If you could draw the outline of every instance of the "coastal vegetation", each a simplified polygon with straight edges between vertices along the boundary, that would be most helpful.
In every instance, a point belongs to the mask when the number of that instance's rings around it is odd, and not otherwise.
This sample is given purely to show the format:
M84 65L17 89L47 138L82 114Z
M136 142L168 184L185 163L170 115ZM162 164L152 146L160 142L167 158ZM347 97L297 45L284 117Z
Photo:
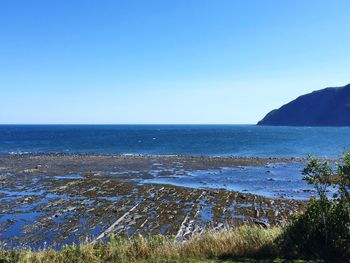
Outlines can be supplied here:
M27 249L1 250L0 255L0 263L22 262L26 263L67 262L187 262L215 262L219 261L240 262L252 262L264 260L268 262L284 262L284 260L308 260L332 262L346 262L350 256L350 152L346 152L338 163L331 163L310 157L309 162L303 171L304 179L315 188L317 196L309 201L309 205L304 212L298 215L286 226L266 228L254 226L243 226L236 228L229 227L219 230L210 230L194 235L189 239L183 242L178 242L174 237L160 236L162 235L124 237L111 235L108 242L97 242L67 245L59 250L55 250L51 248L34 251Z
M67 245L58 251L49 249L33 252L29 250L18 250L4 251L0 253L0 262L5 263L15 262L32 263L41 263L52 262L52 263L71 262L137 262L214 262L218 260L226 260L242 262L252 262L254 258L265 259L269 259L278 257L279 250L276 241L282 233L282 228L278 227L267 229L244 226L237 229L229 229L218 231L209 231L195 236L190 240L186 242L178 242L174 239L161 236L144 237L140 236L129 239L112 236L107 244L102 242L95 244ZM247 257L252 260L247 261Z
M305 212L297 216L289 226L285 230L282 238L283 242L283 254L293 257L298 256L320 258L335 261L348 261L350 257L350 152L345 152L339 163L331 164L328 161L322 162L316 158L310 158L310 161L303 171L304 179L310 184L314 185L317 194L317 198L312 199ZM334 193L331 197L329 193Z

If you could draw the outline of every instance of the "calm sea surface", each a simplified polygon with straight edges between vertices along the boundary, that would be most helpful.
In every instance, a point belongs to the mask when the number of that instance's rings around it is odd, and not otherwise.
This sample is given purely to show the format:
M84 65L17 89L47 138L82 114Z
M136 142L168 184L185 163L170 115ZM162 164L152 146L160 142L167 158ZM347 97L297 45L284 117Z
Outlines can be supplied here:
M310 153L318 156L335 158L340 155L346 148L350 149L350 128L346 127L271 127L248 125L0 125L0 154L23 153L44 153L48 152L75 153L120 154L161 154L233 156L271 156L280 157L285 156L304 157Z

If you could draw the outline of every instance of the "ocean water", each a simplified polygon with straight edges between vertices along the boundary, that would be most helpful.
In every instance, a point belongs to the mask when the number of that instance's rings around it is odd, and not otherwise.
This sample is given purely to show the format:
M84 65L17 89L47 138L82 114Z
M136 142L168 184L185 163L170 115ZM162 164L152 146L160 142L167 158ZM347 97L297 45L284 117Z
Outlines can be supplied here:
M231 156L280 157L304 157L310 154L322 157L336 158L346 149L350 149L350 127L281 127L246 125L0 125L0 154L4 155L16 153L70 153L121 154L149 154Z

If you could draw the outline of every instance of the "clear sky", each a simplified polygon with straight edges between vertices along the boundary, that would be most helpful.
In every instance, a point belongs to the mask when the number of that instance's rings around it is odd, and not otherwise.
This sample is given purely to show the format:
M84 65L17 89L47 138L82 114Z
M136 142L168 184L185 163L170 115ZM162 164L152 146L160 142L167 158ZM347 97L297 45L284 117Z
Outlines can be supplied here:
M2 0L0 6L0 123L165 123L255 123L269 111L304 93L330 86L341 86L350 82L350 1L294 0L210 0L146 0L103 1L81 0Z

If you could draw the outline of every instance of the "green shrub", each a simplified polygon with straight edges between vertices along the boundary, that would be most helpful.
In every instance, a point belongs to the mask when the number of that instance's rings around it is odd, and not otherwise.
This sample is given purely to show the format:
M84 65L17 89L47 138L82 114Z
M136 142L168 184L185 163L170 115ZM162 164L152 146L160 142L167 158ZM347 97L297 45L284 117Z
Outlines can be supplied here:
M314 186L317 194L316 198L311 199L308 207L304 214L298 216L294 219L292 224L288 226L282 238L282 254L291 257L304 257L321 258L328 260L343 262L350 257L350 208L349 195L350 161L350 153L346 152L339 163L335 163L333 167L327 162L321 162L315 158L311 158L309 163L303 171L304 179L310 184ZM334 191L334 197L329 199L330 190Z

